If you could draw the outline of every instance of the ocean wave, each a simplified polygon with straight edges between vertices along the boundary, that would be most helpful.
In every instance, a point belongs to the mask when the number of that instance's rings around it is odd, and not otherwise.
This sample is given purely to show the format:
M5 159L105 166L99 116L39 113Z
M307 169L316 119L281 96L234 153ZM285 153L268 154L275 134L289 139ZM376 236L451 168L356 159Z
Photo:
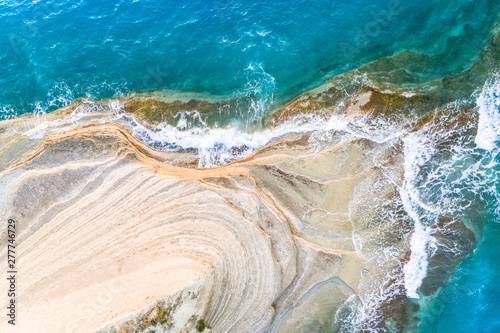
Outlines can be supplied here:
M122 115L125 122L132 128L134 135L153 148L170 151L181 150L195 150L199 158L198 168L208 168L223 165L251 155L256 150L263 147L275 138L292 133L304 133L316 130L339 130L345 128L347 121L341 117L333 117L327 122L317 116L305 116L297 117L276 127L253 132L246 131L236 124L220 128L206 126L197 112L181 112L175 125L164 124L151 129L142 125L132 116ZM200 125L193 127L193 123Z
M498 146L498 142L500 139L500 74L498 74L486 82L477 100L477 104L479 115L478 131L475 140L476 143L479 148L491 151Z
M407 295L413 298L419 298L418 290L427 274L428 260L441 244L432 236L431 229L435 227L440 217L447 216L459 217L475 230L480 230L485 221L478 220L474 212L480 206L482 211L493 211L497 217L500 212L498 203L500 198L497 190L500 150L499 142L500 134L500 82L496 75L486 82L476 101L476 109L479 116L477 121L471 120L469 125L461 124L447 128L443 124L453 123L453 117L457 117L461 110L456 110L445 116L441 116L437 123L405 138L405 186L401 194L406 210L414 222L414 231L411 241L411 259L405 266L405 284ZM494 207L491 207L491 197L496 198ZM462 249L458 247L452 251L458 252Z

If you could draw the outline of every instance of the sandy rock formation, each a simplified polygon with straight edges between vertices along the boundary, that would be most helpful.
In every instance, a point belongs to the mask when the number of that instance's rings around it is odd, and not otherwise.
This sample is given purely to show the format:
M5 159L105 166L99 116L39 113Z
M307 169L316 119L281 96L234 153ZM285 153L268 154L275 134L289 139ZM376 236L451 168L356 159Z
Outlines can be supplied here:
M91 114L87 125L73 125L63 111L57 115L57 129L30 139L25 134L31 120L5 121L1 130L0 175L0 215L16 220L19 264L19 332L84 332L183 331L242 332L338 331L341 323L358 322L355 316L369 313L371 326L392 325L398 329L408 324L409 317L393 309L412 306L405 296L386 298L392 292L401 290L400 275L407 256L412 225L401 205L399 193L404 177L401 140L397 138L380 142L354 136L346 131L288 135L245 159L214 169L197 169L168 165L178 155L153 150L132 136L127 128L115 122L98 121L108 116ZM0 241L6 243L6 227L2 226ZM0 261L5 271L6 253L2 251Z

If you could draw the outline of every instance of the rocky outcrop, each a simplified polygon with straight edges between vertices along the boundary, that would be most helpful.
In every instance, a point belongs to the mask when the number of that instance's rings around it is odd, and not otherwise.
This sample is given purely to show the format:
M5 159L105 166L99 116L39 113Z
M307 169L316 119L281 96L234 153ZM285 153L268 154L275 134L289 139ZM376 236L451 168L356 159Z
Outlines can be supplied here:
M93 113L81 115L76 125L69 109L53 114L46 131L36 135L36 118L3 122L0 136L2 140L0 186L4 194L0 200L0 212L17 223L17 246L21 279L18 300L24 319L19 321L19 328L25 331L62 332L201 331L224 332L321 332L390 326L399 331L410 324L414 304L402 294L402 267L407 261L412 223L403 208L399 192L404 182L403 156L401 136L377 141L369 126L363 129L364 137L354 135L350 129L284 135L246 158L217 168L205 169L172 165L182 153L157 151L147 146L132 135L128 128L107 114ZM358 117L382 117L372 91L365 91L344 112L356 128ZM2 226L1 242L7 241L7 231ZM0 262L6 263L4 251Z

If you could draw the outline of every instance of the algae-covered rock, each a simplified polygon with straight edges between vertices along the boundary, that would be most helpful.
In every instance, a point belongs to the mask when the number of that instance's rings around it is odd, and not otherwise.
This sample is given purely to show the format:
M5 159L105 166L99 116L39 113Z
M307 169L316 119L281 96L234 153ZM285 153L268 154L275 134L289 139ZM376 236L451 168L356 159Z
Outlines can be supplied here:
M473 231L466 226L463 221L449 216L441 217L437 224L433 227L430 234L433 240L428 246L428 263L427 274L420 287L420 292L426 296L433 294L441 287L445 286L458 265L464 260L467 255L471 253L476 243L476 239Z

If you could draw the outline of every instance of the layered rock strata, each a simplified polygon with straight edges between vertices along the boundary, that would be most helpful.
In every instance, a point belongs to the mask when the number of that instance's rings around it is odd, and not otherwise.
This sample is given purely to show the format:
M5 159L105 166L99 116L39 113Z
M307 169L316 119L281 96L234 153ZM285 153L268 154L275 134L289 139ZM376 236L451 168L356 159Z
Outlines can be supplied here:
M390 328L397 331L413 326L414 305L404 294L402 268L408 260L409 240L414 224L404 210L400 196L405 180L402 135L385 140L374 140L366 127L364 136L354 135L352 128L380 118L373 92L365 91L342 114L352 124L344 130L285 135L245 159L212 169L199 169L171 165L180 153L156 151L135 138L127 127L109 120L109 114L88 114L86 124L73 124L70 108L52 115L56 129L35 136L36 120L24 119L3 122L1 131L0 215L16 221L19 264L19 330L26 332L146 332L159 331L266 332L318 332ZM471 238L469 230L457 219L452 224ZM3 224L0 242L6 243L7 233ZM0 259L5 270L5 250ZM441 285L434 283L426 291Z

